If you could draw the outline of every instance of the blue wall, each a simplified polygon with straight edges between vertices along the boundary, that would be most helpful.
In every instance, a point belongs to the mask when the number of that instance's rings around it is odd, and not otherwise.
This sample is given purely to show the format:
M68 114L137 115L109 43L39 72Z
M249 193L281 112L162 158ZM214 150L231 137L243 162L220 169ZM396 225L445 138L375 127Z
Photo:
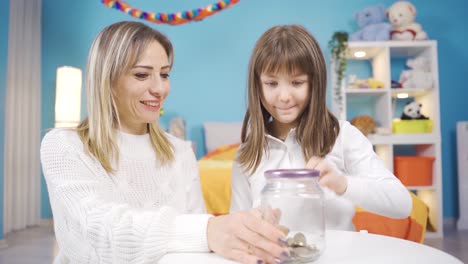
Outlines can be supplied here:
M7 60L8 39L9 11L9 0L0 0L0 6L3 8L0 8L0 240L3 239L3 206L4 184L4 149L5 113L5 103Z
M339 30L354 31L357 26L352 17L353 12L367 6L383 2L387 7L395 1L381 1L364 0L346 1L341 0L319 1L301 0L283 1L250 0L241 2L237 5L203 21L179 26L151 25L167 34L174 44L176 53L174 68L172 74L172 91L165 105L166 112L161 123L166 124L171 117L179 115L186 119L189 139L196 141L198 146L197 153L199 157L205 153L202 131L202 121L242 121L245 108L245 92L248 58L256 40L267 28L279 24L300 23L307 27L316 37L325 53L327 53L327 43L333 32ZM462 0L447 0L443 5L422 0L412 0L418 10L417 21L421 23L432 39L439 40L439 61L441 96L442 135L443 139L444 217L454 217L458 215L456 173L455 121L468 119L468 110L462 106L468 96L468 89L464 88L463 63L467 59L468 53L464 44L467 40L467 34L464 28L468 21L462 10L468 10L468 3ZM43 88L42 129L53 127L55 79L55 69L61 65L69 65L85 69L87 52L93 38L104 27L114 22L125 20L132 20L131 16L107 8L98 1L75 1L45 0L43 4L43 20L42 24ZM139 1L127 1L143 9L167 12L174 12L211 4L215 0L189 0L185 1L163 1L143 3ZM45 201L41 215L45 218L51 215L49 206ZM47 202L47 195L44 187L43 198Z
M468 58L468 51L464 43L468 42L468 34L466 27L468 24L468 18L465 11L468 10L468 2L463 0L450 0L446 1L442 4L437 1L420 1L420 14L428 14L426 15L421 15L421 23L427 26L431 38L438 40L439 62L439 72L441 119L443 172L444 217L458 217L458 190L457 167L456 126L456 121L468 120L468 110L467 105L468 91L465 78L467 74L466 70Z

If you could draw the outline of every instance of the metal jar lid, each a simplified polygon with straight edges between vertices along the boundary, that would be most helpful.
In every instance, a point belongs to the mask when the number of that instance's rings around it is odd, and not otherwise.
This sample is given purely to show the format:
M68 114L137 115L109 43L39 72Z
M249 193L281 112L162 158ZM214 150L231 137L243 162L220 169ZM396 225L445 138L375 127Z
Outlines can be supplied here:
M320 176L320 172L319 170L309 169L277 169L275 170L268 170L264 172L265 177L269 179L274 178L295 178L314 177L318 177Z

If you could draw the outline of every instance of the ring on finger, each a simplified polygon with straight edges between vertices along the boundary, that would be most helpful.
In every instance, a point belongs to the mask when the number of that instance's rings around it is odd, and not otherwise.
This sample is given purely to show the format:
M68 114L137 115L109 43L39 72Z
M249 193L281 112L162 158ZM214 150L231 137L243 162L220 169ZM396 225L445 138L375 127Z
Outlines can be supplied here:
M253 255L254 253L254 249L252 245L250 244L249 243L247 247L248 253L248 254Z

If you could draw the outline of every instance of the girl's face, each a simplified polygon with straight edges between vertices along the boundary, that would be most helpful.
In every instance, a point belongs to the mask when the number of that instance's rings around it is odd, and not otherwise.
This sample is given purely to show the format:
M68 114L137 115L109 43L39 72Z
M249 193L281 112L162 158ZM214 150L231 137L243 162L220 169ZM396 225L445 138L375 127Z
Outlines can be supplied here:
M147 123L154 123L158 121L162 105L170 90L170 84L169 77L170 67L168 57L162 45L154 40L146 49L142 55L140 60L130 70L120 77L114 90L113 95L118 108L122 131L127 133L136 134L142 134L147 133Z
M305 108L308 106L310 93L308 76L302 73L293 75L285 73L271 74L262 73L260 77L263 95L262 103L265 108L271 115L276 126L282 127L288 130L298 125L299 119Z

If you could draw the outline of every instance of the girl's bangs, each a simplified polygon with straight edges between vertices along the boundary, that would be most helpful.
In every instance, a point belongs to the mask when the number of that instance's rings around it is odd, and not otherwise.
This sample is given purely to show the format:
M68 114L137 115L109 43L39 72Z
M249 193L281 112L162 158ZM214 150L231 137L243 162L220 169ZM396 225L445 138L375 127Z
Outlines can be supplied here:
M273 48L263 54L271 54L268 56L264 55L259 58L258 67L258 75L263 73L277 75L275 74L284 73L290 75L296 75L305 73L310 72L311 64L310 57L307 52L299 48L295 48L285 47L281 45L277 47L271 47Z

